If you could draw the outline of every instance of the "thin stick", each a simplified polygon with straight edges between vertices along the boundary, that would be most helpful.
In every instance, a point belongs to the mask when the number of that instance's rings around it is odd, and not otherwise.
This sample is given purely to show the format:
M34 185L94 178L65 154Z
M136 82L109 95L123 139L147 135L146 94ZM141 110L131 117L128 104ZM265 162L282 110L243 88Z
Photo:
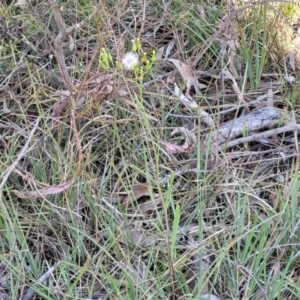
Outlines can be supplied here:
M290 131L295 131L300 130L300 124L294 124L296 125L291 125L266 131L261 133L256 134L246 137L241 138L228 142L226 145L227 148L233 147L239 144L253 141L271 136Z
M35 283L33 288L29 288L26 293L23 297L22 300L30 300L36 293L36 291L32 289L38 289L38 286L43 283L43 282L47 280L47 279L54 271L58 265L58 263L57 263L50 267L48 271L41 276L38 280L36 284Z
M10 300L10 298L6 293L0 292L0 296L1 298L0 299L3 300Z
M17 158L13 163L4 173L5 174L0 185L0 208L5 216L6 216L10 227L13 238L14 247L12 248L15 248L16 244L16 238L14 230L13 224L9 216L8 209L7 211L2 195L3 197L3 189L10 175L24 156L26 153L30 143L37 128L41 118L39 116L36 121L34 126L28 137L28 139L24 146L22 150L19 154Z
M8 178L19 162L23 157L25 155L30 143L37 128L40 121L40 116L36 121L36 122L33 128L28 137L28 139L24 146L22 150L19 154L17 158L11 166L5 171L7 172L2 181L0 185L0 192L2 192L2 190Z
M102 5L102 1L100 1L90 15L89 15L82 21L74 25L67 27L62 17L56 0L49 0L51 5L54 18L59 30L59 32L54 41L54 53L57 60L59 64L60 69L63 75L67 89L71 92L71 81L65 61L63 50L63 42L67 36L80 29L87 23L95 17L97 13L99 13L100 9Z

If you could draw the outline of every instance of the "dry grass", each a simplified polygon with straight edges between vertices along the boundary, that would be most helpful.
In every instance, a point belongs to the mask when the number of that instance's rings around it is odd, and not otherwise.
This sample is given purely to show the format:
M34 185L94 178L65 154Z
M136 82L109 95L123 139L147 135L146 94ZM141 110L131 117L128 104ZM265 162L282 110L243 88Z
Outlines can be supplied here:
M299 279L299 190L300 184L298 152L299 92L299 22L300 6L291 2L262 1L250 4L240 1L100 1L27 1L23 7L9 1L0 5L0 98L1 108L0 131L0 299L7 299L244 299L300 299ZM250 122L233 141L218 142L218 137L225 123L249 116L264 107L277 108L281 113L272 128L260 128L259 132L252 132ZM141 39L142 47L150 61L156 49L156 60L148 71L142 62L135 70L118 69L116 64L132 47L132 39ZM104 48L114 59L104 69L100 55ZM180 102L174 93L174 81L185 95ZM192 103L197 103L198 109L186 108ZM181 128L179 134L170 134L174 128ZM275 131L285 125L287 130Z

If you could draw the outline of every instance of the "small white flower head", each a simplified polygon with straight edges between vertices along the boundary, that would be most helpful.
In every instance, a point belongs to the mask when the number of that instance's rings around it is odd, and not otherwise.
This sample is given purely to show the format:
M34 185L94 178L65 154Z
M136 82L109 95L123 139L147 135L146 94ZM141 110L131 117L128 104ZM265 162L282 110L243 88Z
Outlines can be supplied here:
M121 62L122 62L123 67L128 70L133 70L135 66L137 66L139 62L137 54L133 52L130 52L126 53Z

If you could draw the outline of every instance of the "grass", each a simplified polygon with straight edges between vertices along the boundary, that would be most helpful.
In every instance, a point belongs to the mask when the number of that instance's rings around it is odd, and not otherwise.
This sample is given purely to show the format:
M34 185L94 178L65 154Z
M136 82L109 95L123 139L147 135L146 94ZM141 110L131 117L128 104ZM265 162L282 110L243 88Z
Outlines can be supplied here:
M170 2L160 1L101 2L97 13L78 30L62 41L65 70L61 64L55 40L60 28L56 21L57 11L50 1L41 1L33 6L29 0L26 7L15 6L13 0L0 5L0 100L1 104L0 137L0 299L7 299L222 299L300 299L299 252L299 193L298 132L277 135L266 141L261 140L228 148L215 146L210 133L243 113L237 91L231 81L218 76L223 68L232 74L245 101L250 102L267 93L271 89L279 92L260 102L261 106L274 106L292 115L295 122L299 121L299 54L290 52L300 18L300 6L291 2L258 2L252 5L241 1L191 1L178 0ZM135 71L117 69L115 62L131 49L133 37L141 39L142 48L151 60L151 50L162 51L174 40L169 58L178 59L198 72L198 81L207 86L200 93L191 91L191 96L214 121L211 128L198 117L199 110L189 110L170 92L174 78L169 73L177 68L166 60L156 61L148 72L141 63ZM58 12L68 27L88 18L99 1L58 1ZM177 153L170 153L161 140L183 147L186 139L184 132L171 136L172 129L185 126L198 140ZM108 68L100 68L99 61L101 47L113 55ZM177 73L174 80L183 91L186 79ZM296 77L292 85L283 79L288 75ZM256 103L246 105L251 111L260 107ZM151 84L152 79L169 74ZM243 135L253 134L245 129Z

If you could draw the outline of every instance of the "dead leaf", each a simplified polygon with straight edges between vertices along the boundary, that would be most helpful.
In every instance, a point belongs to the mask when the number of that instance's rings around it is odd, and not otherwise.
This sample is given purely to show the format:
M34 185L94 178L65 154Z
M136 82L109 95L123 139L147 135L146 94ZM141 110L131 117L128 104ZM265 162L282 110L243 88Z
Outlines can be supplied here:
M16 190L13 190L14 194L18 197L22 199L30 198L32 199L48 195L51 195L60 193L69 188L73 182L73 179L65 183L55 186L53 186L46 188L34 191L25 191L21 192Z
M6 100L4 98L3 103L3 105L2 112L6 114L11 113L11 110L8 108Z
M272 89L269 89L268 92L267 103L267 107L273 107L274 109L274 94Z
M206 13L204 7L205 6L200 5L196 5L197 10L200 15L203 19L206 19Z
M122 204L125 208L130 202L130 199L133 195L134 200L138 200L140 198L144 196L150 196L150 193L149 186L145 184L137 184L139 185L134 185L132 188L132 193L126 193L126 195L122 202Z
M176 128L172 131L171 135L173 135L177 133L183 133L185 136L187 140L191 140L192 141L195 143L196 143L196 136L189 131L187 131L189 130L183 127L178 127L180 128Z
M284 77L285 80L292 85L295 81L296 81L294 76L290 75L288 75Z
M108 83L106 87L107 91L106 90L107 94L111 94L113 90L113 86L109 84Z
M161 200L158 198L157 198L153 200L152 199L140 205L139 204L139 208L142 213L146 213L147 212L155 209L161 204Z
M18 0L14 5L14 6L18 6L22 8L23 9L28 5L27 0Z
M173 41L170 42L167 46L165 45L159 48L156 53L156 59L157 61L162 59L165 58L169 57L172 50L173 50L175 43L174 39Z
M172 131L171 136L175 135L177 133L183 133L185 136L185 141L183 145L178 145L174 144L164 141L161 140L160 143L164 146L166 150L169 154L184 153L189 153L193 151L195 147L196 141L196 136L189 131L185 128L183 127L179 127L181 128L176 128Z
M187 108L192 109L198 108L198 106L196 102L192 99L187 98L180 90L176 83L174 83L174 93L178 98L182 104L186 106Z
M124 102L123 103L132 107L138 111L139 110L137 104L132 101L129 100L125 98L120 98L120 101ZM154 117L149 114L146 114L149 120L156 122L158 122L158 119Z
M296 63L295 54L295 49L293 48L291 48L288 53L287 55L288 61L293 71L295 72L296 68L296 64L295 61Z
M127 232L134 243L135 245L143 247L148 247L154 245L156 241L154 237L132 227L133 228L127 229Z
M148 196L150 195L149 186L144 184L139 184L137 185L136 185L132 187L132 191L136 200L142 197L143 196Z
M176 59L166 59L169 61L173 63L176 67L185 81L186 85L187 93L194 84L195 88L199 87L198 86L198 81L191 70L187 65L180 61Z
M173 50L175 43L175 41L174 40L170 42L167 47L165 52L165 56L166 58L170 56L172 50Z
M207 112L201 109L199 112L199 116L200 116L202 121L207 125L211 127L213 126L214 122L212 118L211 118Z
M183 105L190 109L194 109L198 108L198 106L196 102L190 97L189 98L187 97L182 93L181 92L176 83L174 83L174 94L176 95ZM202 119L203 122L209 126L212 127L214 123L213 119L211 118L207 112L201 109L199 111L199 115Z
M156 55L156 59L157 61L162 59L164 54L165 46L165 45L161 47L157 50Z
M201 294L201 296L200 300L222 300L216 296L212 294Z
M154 245L157 241L159 236L159 239L163 238L162 236L158 235L155 237L147 230L144 229L142 225L143 221L138 221L128 226L123 225L121 228L124 233L126 241L127 241L129 237L136 246L144 247L148 247Z
M222 74L224 77L224 79L228 79L232 81L232 86L239 100L240 104L247 104L245 100L244 101L243 93L241 92L235 79L231 73L227 71L223 70L222 69ZM249 111L249 110L248 106L244 106L248 113Z
M75 46L75 42L72 36L70 34L69 36L69 50L72 52L74 50Z
M174 84L175 78L174 72L171 72L168 76L166 80L166 83L167 85Z
M124 97L128 95L129 93L125 90L121 88L118 93L118 94L120 97Z

